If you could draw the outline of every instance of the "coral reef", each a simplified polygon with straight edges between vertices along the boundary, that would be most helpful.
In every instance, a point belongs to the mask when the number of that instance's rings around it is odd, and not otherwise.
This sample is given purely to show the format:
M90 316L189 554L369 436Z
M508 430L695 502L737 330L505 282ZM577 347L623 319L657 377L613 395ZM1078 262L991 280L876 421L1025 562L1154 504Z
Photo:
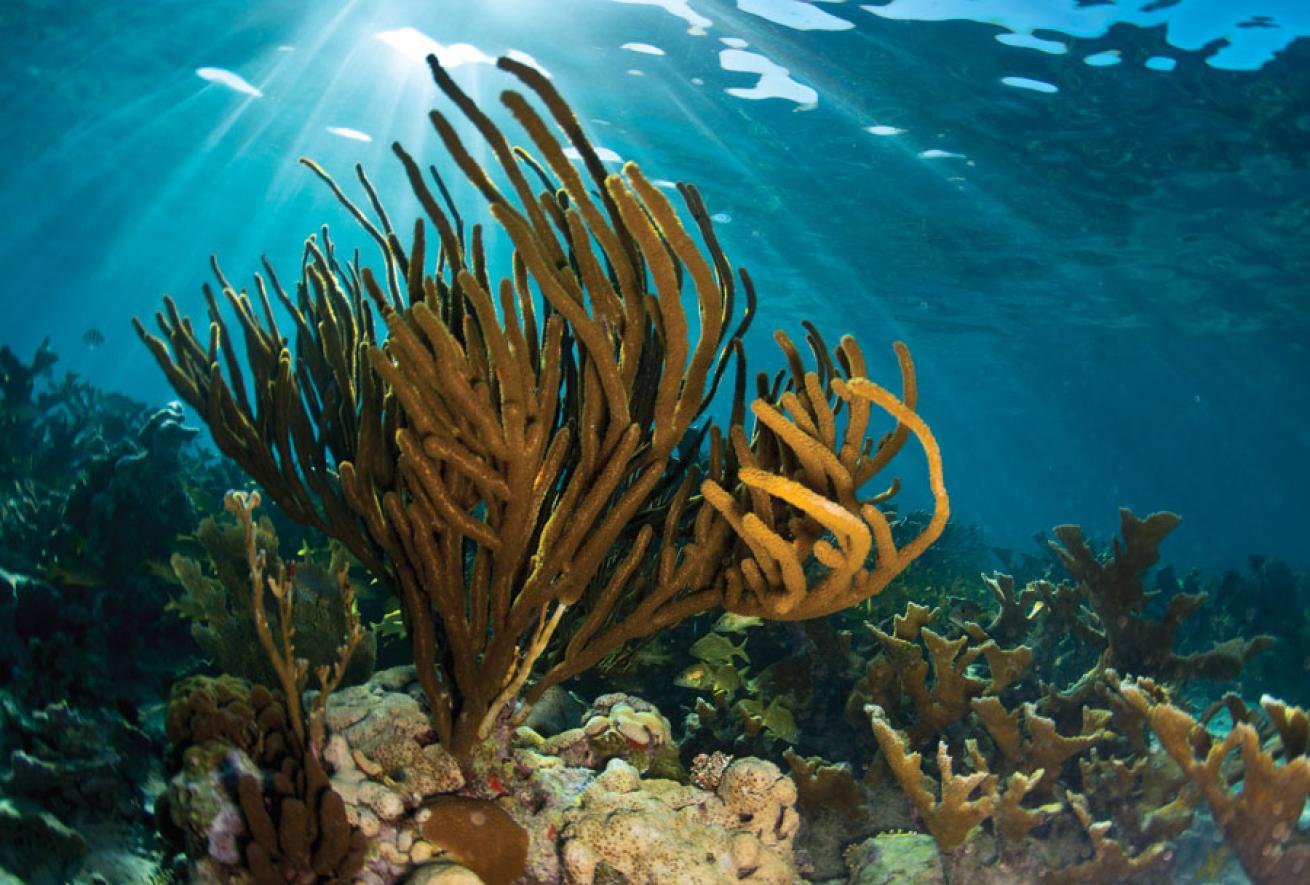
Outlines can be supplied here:
M592 882L620 873L633 882L726 881L794 882L792 847L799 828L796 785L771 762L749 758L730 760L700 786L643 775L622 758L612 758L597 771L535 749L521 748L474 783L466 781L453 759L437 743L419 748L428 728L422 693L412 666L380 671L366 684L334 693L326 701L324 768L341 803L353 853L364 861L355 878L370 883L398 883L431 866L442 865L442 875L456 875L450 861L489 882ZM296 740L277 694L226 676L223 680L193 679L176 692L168 714L177 768L162 806L195 862L219 875L258 874L249 852L262 853L270 840L262 808L273 818L268 799L256 803L253 791L260 778L277 783ZM638 698L601 699L593 706L623 718L622 706L664 718Z
M817 368L809 371L793 343L778 335L789 369L772 383L760 378L753 435L745 433L745 368L741 337L754 315L754 285L741 273L741 294L697 190L678 187L702 241L699 247L667 197L633 164L608 175L570 108L538 70L507 58L497 63L532 91L567 138L562 144L527 97L509 90L501 98L543 159L539 162L509 140L430 56L434 82L484 138L513 192L506 195L473 158L442 111L430 115L447 153L482 196L515 249L506 277L492 281L479 227L466 243L459 213L438 203L410 154L394 146L440 245L432 274L423 218L405 247L361 170L376 225L320 167L306 161L383 249L382 274L339 263L330 239L308 241L294 299L271 272L256 278L257 299L235 291L214 262L222 299L235 314L246 344L244 365L209 286L210 336L204 343L170 299L157 317L163 339L135 326L180 396L204 417L219 448L236 460L291 517L338 540L398 597L435 731L453 754L467 761L522 694L531 702L551 686L595 666L616 648L714 607L776 619L806 619L841 610L877 593L940 535L950 514L937 444L917 411L917 384L908 349L895 345L904 388L900 398L869 380L863 354L849 337L832 351L811 325L806 334ZM861 501L856 491L885 469L913 434L926 452L935 513L916 536L897 544L883 506L900 485ZM705 419L707 407L735 358L733 413L726 430ZM297 339L294 356L273 315L274 299L291 315ZM869 434L875 405L895 422L880 440ZM685 290L700 312L695 341L682 304ZM566 145L582 156L590 186L566 156ZM380 343L375 312L388 332ZM694 458L708 437L708 458Z
M235 289L215 260L204 327L166 297L155 334L135 328L171 384L260 492L230 492L223 502L236 524L205 519L187 549L162 562L225 466L195 453L178 404L156 410L102 394L72 375L55 384L47 344L27 362L0 348L0 529L0 632L19 641L0 650L0 878L117 880L90 859L113 826L142 854L138 822L150 817L193 881L431 883L1153 882L1206 875L1280 884L1310 878L1310 836L1302 825L1310 784L1310 718L1294 703L1263 697L1258 711L1217 682L1305 691L1293 674L1310 646L1304 622L1269 656L1283 607L1304 615L1307 584L1275 561L1214 583L1153 568L1178 516L1120 511L1119 536L1102 552L1075 526L1058 526L1040 556L995 550L1011 573L972 579L989 553L976 527L951 523L937 440L919 414L916 366L898 341L899 395L879 386L853 338L831 346L806 322L804 348L777 332L786 368L748 383L744 337L757 312L753 279L729 265L699 191L678 184L679 206L633 163L609 173L571 108L537 69L509 58L497 63L527 90L500 96L530 147L518 147L431 56L434 83L480 138L472 148L441 109L429 117L445 152L498 229L466 224L439 173L393 146L423 215L398 232L361 168L362 206L317 164L303 160L382 250L376 270L344 257L326 230L307 239L298 275L285 288L267 261L251 293ZM166 753L134 711L161 674L95 667L112 649L144 662L140 637L186 628L220 675L178 679L162 718ZM391 594L384 629L407 636L410 663L375 672L376 639L363 629L352 568ZM931 512L898 513L890 469L912 436L923 450ZM263 495L309 535L296 562L281 559L272 522L254 517ZM112 599L142 587L146 618ZM497 236L512 247L499 272L486 244ZM170 579L183 588L165 618L157 605ZM167 780L153 810L142 783ZM159 671L183 673L193 661L159 660ZM149 757L167 755L162 779Z

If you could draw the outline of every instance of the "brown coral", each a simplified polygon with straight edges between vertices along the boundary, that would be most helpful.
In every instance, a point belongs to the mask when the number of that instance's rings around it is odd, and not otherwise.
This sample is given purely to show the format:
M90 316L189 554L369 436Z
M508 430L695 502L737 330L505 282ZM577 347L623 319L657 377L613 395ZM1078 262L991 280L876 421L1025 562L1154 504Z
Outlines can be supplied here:
M1310 841L1297 825L1310 793L1310 758L1304 755L1288 756L1280 767L1272 752L1263 748L1258 732L1249 723L1237 723L1221 741L1210 736L1188 713L1168 703L1155 702L1137 685L1125 682L1120 689L1125 700L1147 717L1162 746L1202 794L1227 842L1251 880L1258 883L1285 883L1303 881L1310 875ZM1234 791L1224 765L1236 750L1242 765L1240 790Z
M892 634L866 623L866 627L882 647L881 653L874 656L847 701L847 718L853 722L862 717L864 706L871 703L910 723L907 728L913 746L921 746L933 736L968 715L972 699L998 693L1022 676L1031 662L1031 650L1023 646L1003 650L974 624L966 625L966 633L951 640L927 627L941 612L911 603L904 614L895 617ZM971 666L980 657L987 661L990 679L983 679L971 674ZM909 698L913 711L901 711L901 697Z
M265 782L251 773L242 775L237 783L239 805L251 836L245 850L246 863L257 885L277 885L290 881L305 881L305 876L318 877L311 880L332 883L347 883L362 866L367 843L364 833L350 827L342 797L332 789L331 783L314 755L306 754L299 770L285 767Z
M1099 619L1105 643L1104 663L1126 673L1173 681L1194 678L1225 680L1236 678L1247 659L1271 647L1274 638L1262 635L1249 640L1233 639L1202 652L1180 656L1173 651L1174 639L1180 624L1206 601L1206 594L1177 593L1170 598L1164 614L1159 621L1146 619L1143 612L1152 595L1143 590L1142 575L1159 560L1158 546L1182 519L1171 512L1157 512L1141 520L1126 508L1120 509L1120 539L1115 538L1111 557L1100 560L1083 539L1080 527L1067 525L1054 528L1058 541L1049 542L1071 576L1079 582Z
M487 885L510 885L522 875L527 864L529 841L528 833L502 806L488 800L453 795L439 797L428 804L420 815L422 819L421 832L426 840L444 849L463 866L473 871Z
M1107 835L1112 823L1106 821L1095 821L1088 808L1086 798L1080 794L1070 793L1069 803L1092 843L1093 856L1087 860L1046 873L1041 880L1055 885L1065 883L1096 883L1106 885L1123 882L1149 872L1154 876L1167 872L1172 860L1171 854L1164 844L1153 844L1137 855L1131 854L1116 840Z
M925 784L921 753L909 751L907 739L889 724L879 708L873 708L870 717L873 730L885 758L911 803L923 818L925 826L945 853L960 847L978 825L991 816L996 804L996 777L983 765L973 742L969 741L976 766L973 772L963 775L954 774L954 763L944 741L939 743L936 760L940 778L940 797L934 796Z
M742 336L754 313L754 286L743 272L739 288L696 189L678 187L700 237L698 244L669 199L633 164L608 174L568 105L538 70L506 58L498 62L539 98L544 114L517 91L500 96L542 159L512 144L432 56L434 82L484 139L511 189L504 193L473 157L445 114L433 110L430 119L450 158L483 198L515 249L504 278L491 278L479 227L466 242L460 217L433 196L415 159L393 146L438 241L430 251L423 219L403 244L362 169L358 174L378 222L374 223L318 165L305 161L381 246L384 272L342 266L328 237L308 241L294 298L271 272L256 278L256 299L235 290L214 263L222 293L245 338L243 362L211 289L207 339L168 299L157 318L163 339L136 328L178 393L205 418L219 447L242 465L288 515L337 539L400 598L415 662L440 741L464 760L526 688L527 699L595 665L615 648L714 606L780 619L804 619L839 610L878 592L941 533L950 512L936 440L918 413L914 365L904 344L895 345L904 389L899 397L869 380L862 351L849 337L831 351L813 327L806 327L815 370L779 335L791 376L759 385L754 433L747 435ZM898 546L881 508L899 485L863 501L855 493L888 465L912 435L925 449L935 514L917 536ZM726 434L703 417L735 356L734 403ZM276 301L291 318L296 340L294 355L273 314ZM875 406L895 422L879 440L870 424ZM691 456L708 436L709 456L703 477ZM699 322L690 323L682 302L693 296ZM582 157L586 179L565 154L570 148Z

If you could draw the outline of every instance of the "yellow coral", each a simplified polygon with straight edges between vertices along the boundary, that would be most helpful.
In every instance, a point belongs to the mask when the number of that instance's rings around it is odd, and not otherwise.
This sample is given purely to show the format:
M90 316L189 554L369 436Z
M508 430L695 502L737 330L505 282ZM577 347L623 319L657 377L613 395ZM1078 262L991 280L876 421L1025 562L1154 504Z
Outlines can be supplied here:
M1130 706L1145 715L1163 747L1202 794L1228 844L1254 883L1278 883L1302 881L1310 874L1310 843L1296 826L1310 793L1310 756L1289 756L1280 767L1271 751L1264 749L1258 732L1248 722L1237 723L1222 740L1213 739L1188 713L1166 702L1156 702L1135 683L1124 682L1119 691ZM1240 754L1242 769L1241 790L1233 791L1224 764L1235 750ZM1264 705L1276 722L1285 716L1281 703L1266 697Z

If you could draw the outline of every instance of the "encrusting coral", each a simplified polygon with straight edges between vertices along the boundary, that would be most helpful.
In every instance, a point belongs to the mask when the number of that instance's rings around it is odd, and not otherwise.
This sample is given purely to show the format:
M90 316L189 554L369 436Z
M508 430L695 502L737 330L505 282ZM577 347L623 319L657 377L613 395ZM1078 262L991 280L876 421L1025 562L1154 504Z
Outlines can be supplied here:
M754 315L754 288L744 271L739 289L696 188L677 188L702 240L699 247L667 197L633 164L608 174L568 105L538 70L506 58L497 63L531 89L566 136L562 144L525 96L506 90L500 98L543 158L516 147L430 56L434 81L486 141L513 193L508 194L477 164L447 116L434 110L430 119L452 161L476 188L515 249L505 278L493 281L478 225L466 242L462 220L447 198L441 206L412 156L393 145L439 243L430 251L422 218L406 248L361 169L375 224L320 167L306 161L381 246L383 273L340 262L328 235L308 240L294 297L266 264L253 301L213 268L246 345L243 364L213 289L205 288L210 323L205 336L166 298L158 338L135 326L177 391L207 422L219 447L245 468L289 516L338 540L400 598L418 672L440 742L465 760L522 693L529 702L552 685L592 667L615 648L715 606L774 619L805 619L840 610L875 594L940 535L949 514L938 446L918 413L914 366L904 345L895 345L904 387L900 398L868 379L864 356L850 337L832 351L807 324L813 371L780 332L789 372L758 379L754 432L746 434L743 334ZM912 434L926 453L935 513L916 536L899 545L880 506L900 488L897 480L868 501L856 496L862 486L885 469ZM704 416L735 357L733 409L726 432ZM874 405L892 416L895 426L878 440L869 434ZM275 299L292 319L294 351L274 316ZM691 294L699 311L694 341L681 299ZM589 183L567 157L566 147L582 158ZM730 331L740 294L747 306Z
M770 885L796 882L798 876L791 862L791 847L798 825L795 785L770 762L751 758L735 760L725 769L713 794L670 781L641 779L635 769L617 758L583 791L575 805L564 813L560 855L565 881L579 885L617 881L646 885L670 882L710 885L740 881Z

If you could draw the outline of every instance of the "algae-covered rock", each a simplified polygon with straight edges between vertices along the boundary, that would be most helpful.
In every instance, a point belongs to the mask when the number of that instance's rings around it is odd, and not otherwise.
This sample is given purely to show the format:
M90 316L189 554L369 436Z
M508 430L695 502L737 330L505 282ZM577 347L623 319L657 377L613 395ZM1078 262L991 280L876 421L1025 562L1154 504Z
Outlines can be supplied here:
M936 844L932 836L925 833L884 833L851 847L845 856L850 873L849 885L945 885L945 878Z
M420 867L406 881L405 885L485 885L484 880L470 870L455 863L445 862L438 862Z

